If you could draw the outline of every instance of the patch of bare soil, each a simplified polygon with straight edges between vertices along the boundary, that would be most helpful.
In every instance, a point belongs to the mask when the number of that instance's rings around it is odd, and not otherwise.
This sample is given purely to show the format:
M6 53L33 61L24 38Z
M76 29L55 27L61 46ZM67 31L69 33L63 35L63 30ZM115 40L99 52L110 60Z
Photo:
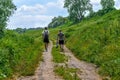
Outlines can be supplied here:
M67 57L68 55L68 62L67 63L68 67L72 68L76 68L80 70L77 72L78 77L82 80L102 80L102 79L97 72L97 70L96 66L90 63L89 63L82 61L78 60L72 53L68 48L64 47L64 52Z
M52 61L52 57L51 53L53 45L54 44L50 43L49 46L48 52L43 52L43 62L40 62L40 64L36 71L35 70L35 75L33 76L21 77L17 80L63 80L61 79L56 75L55 74L53 71L54 69L54 63Z
M97 72L97 70L96 66L90 63L89 63L82 61L78 60L72 53L68 48L64 47L64 53L67 57L68 55L68 62L65 63L67 64L69 68L72 68L79 69L77 72L77 74L80 79L81 80L102 80L102 79ZM48 52L43 52L43 61L41 62L40 63L36 71L35 70L35 75L33 76L21 77L18 79L16 80L64 80L59 77L53 72L54 68L54 63L52 61L52 57L51 53L53 45L54 44L50 43L49 46ZM64 62L63 64L65 64Z

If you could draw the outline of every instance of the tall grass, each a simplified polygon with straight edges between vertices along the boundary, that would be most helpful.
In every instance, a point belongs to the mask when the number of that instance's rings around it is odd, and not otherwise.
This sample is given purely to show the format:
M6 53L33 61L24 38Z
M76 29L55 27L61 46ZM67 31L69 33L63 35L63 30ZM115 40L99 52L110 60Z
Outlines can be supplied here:
M72 32L67 30L67 27L66 30L68 35L69 33L68 40L67 46L73 51L75 56L80 59L93 63L94 63L100 68L99 72L102 76L106 76L111 77L112 80L119 80L120 78L119 74L120 74L120 40L120 11L114 11L110 13L109 13L98 19L95 16L94 18L87 21L83 21L79 24L74 26L78 29L77 30ZM73 27L71 28L72 30L73 28Z
M73 51L74 55L79 59L80 59L96 64L99 68L99 72L102 76L106 77L106 76L111 78L113 80L119 80L120 78L120 43L120 10L115 10L117 11L108 12L110 13L103 15L105 16L96 16L92 18L88 19L85 19L82 21L80 23L69 26L67 25L61 26L57 28L51 29L52 34L51 36L53 41L55 41L57 32L60 30L58 29L62 29L65 34L66 37L67 47Z
M37 30L36 32L31 31L30 30L31 34L28 32L28 33L19 34L13 31L9 30L7 30L5 34L5 37L0 40L0 56L1 54L0 59L0 80L4 79L6 80L11 77L11 79L13 74L15 75L19 75L19 76L23 75L24 76L33 75L35 70L38 65L37 65L42 58L42 46L43 48L42 44L41 37L40 33L38 34ZM36 37L35 35L31 35L34 34L36 34ZM40 32L42 31L38 31Z
M60 67L56 67L54 71L60 76L62 76L64 80L80 80L77 75L77 73L76 75L77 69L70 68L66 67L61 67L63 66Z
M55 47L53 47L52 52L53 57L53 61L56 63L65 63L63 62L67 61L67 56L64 55L66 54L60 53L60 49Z
M68 57L63 53L61 53L59 48L53 47L52 52L53 57L53 61L57 64L54 68L55 68L54 71L57 75L62 77L63 79L68 80L79 80L79 79L76 73L77 71L77 69L71 68L70 69L66 63L68 61ZM62 63L64 65L59 65L59 63Z

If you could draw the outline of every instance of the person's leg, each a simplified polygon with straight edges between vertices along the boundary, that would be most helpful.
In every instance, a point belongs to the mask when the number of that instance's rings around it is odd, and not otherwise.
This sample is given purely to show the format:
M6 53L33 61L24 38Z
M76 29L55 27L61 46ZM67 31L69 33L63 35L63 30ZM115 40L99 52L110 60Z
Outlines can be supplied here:
M64 40L62 40L61 43L61 51L64 51Z
M48 51L48 47L49 39L45 39L44 41L45 45L45 51Z
M62 40L59 40L60 50L61 51L63 51L62 46Z

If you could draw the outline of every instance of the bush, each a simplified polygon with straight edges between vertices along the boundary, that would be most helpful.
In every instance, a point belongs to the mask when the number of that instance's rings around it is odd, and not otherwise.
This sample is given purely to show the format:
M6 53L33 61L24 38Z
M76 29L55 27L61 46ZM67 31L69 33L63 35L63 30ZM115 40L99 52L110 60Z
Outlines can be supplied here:
M7 30L6 32L5 30L5 35L0 41L1 45L0 43L0 56L1 54L0 59L0 79L5 79L5 80L10 77L14 74L25 75L25 76L28 75L33 75L36 68L42 56L42 51L43 45L42 47L42 42L41 38L39 34L36 34L39 36L35 36L29 33L19 34L13 31L9 30ZM34 33L38 33L36 32L38 31L34 32Z

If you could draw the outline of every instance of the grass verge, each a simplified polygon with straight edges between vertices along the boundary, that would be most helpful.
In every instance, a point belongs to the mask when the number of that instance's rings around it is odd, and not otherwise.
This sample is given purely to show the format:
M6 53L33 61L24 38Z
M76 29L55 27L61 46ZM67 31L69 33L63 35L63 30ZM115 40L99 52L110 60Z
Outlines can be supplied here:
M64 80L80 80L77 76L76 71L77 73L77 69L70 68L66 67L59 66L55 68L54 72L60 76L62 76Z
M63 62L67 61L67 57L65 56L66 55L59 52L59 48L57 48L53 47L52 52L53 57L53 61L56 63L65 63Z

